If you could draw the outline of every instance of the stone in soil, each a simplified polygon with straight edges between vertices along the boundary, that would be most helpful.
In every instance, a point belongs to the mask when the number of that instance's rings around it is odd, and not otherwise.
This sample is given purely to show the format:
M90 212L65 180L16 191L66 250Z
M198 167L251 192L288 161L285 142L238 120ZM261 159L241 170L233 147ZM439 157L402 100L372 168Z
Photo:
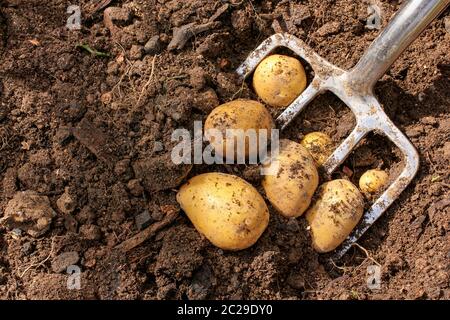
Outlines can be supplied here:
M152 219L148 210L146 210L136 216L135 219L136 226L138 230L141 230L147 227L152 221Z
M69 266L74 265L79 261L79 256L77 252L73 251L69 252L65 252L57 256L53 259L51 264L53 272L58 273L60 273L66 271Z
M159 35L155 35L148 40L144 46L144 50L146 54L148 54L152 55L156 54L161 50L161 46L160 39Z
M110 30L111 34L113 34L117 31L118 27L114 24L123 24L121 25L128 23L133 18L133 14L132 11L126 8L116 7L109 7L104 10L104 23L106 27Z
M39 237L49 230L52 219L56 216L56 212L51 208L49 200L47 196L42 196L33 191L29 190L27 191L17 192L14 196L8 203L5 210L5 215L2 221L7 227L11 229L18 228L24 231L33 237Z

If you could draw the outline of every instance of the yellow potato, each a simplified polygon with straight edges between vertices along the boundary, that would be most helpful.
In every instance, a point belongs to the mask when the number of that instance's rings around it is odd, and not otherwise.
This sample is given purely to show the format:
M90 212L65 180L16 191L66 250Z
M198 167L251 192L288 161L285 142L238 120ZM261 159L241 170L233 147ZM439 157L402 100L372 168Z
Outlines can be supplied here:
M234 156L238 149L238 145L236 136L230 141L226 139L226 131L232 129L241 129L245 134L249 129L253 129L255 133L253 144L250 139L245 138L245 157L249 156L251 151L253 156L258 150L258 143L261 130L266 130L268 139L270 139L271 133L271 129L274 128L274 123L270 114L263 104L256 101L244 99L239 99L221 105L217 107L210 113L205 122L205 134L215 151L221 156L225 156L227 151L227 143L234 142ZM211 129L215 129L221 132L222 140L206 135Z
M262 197L255 188L244 180L236 176L220 173L206 173L194 177L181 187L177 195L177 200L197 230L216 246L225 250L240 250L252 246L258 239L267 227L269 219L269 212L267 206Z
M308 134L302 139L301 143L310 153L314 159L317 165L318 166L322 165L328 158L332 154L333 150L333 144L331 138L327 134L320 132L313 132Z
M298 143L283 138L280 142L279 155L273 158L271 164L265 163L263 168L267 169L273 164L274 170L273 174L265 175L262 181L262 185L265 191L267 197L271 203L283 216L290 217L300 217L310 204L313 195L318 185L319 178L317 170L313 159L306 149Z
M341 179L337 179L323 184L319 187L316 198L312 206L308 210L306 214L306 218L310 226L313 244L314 248L319 252L328 252L333 250L341 244L348 236L362 217L364 209L364 202L363 197L357 187L347 180Z
M300 61L295 58L283 55L275 54L267 57L262 61L260 63L255 70L253 77L253 86L258 96L266 103L271 106L282 108L287 106L305 90L307 82L305 71Z
M360 178L359 182L359 186L361 190L364 194L370 195L371 194L375 194L381 191L386 185L388 181L389 177L385 171L376 169L372 169L365 172Z

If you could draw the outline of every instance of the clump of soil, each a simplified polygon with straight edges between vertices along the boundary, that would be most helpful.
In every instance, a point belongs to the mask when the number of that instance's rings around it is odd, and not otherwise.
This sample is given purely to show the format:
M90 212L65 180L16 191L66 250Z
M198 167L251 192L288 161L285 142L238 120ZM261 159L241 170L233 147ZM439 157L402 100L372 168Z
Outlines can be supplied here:
M51 220L49 225L36 229L37 220L31 216L27 225L1 225L0 230L0 299L93 299L239 299L386 299L390 298L449 299L449 189L448 176L450 121L448 110L450 102L450 30L445 29L446 10L398 60L376 86L376 92L387 113L419 150L421 165L417 177L395 203L338 265L313 251L304 218L293 220L282 217L272 208L270 225L256 245L241 252L226 252L214 247L197 233L183 213L168 226L158 229L145 243L119 255L114 248L144 228L164 221L168 208L178 207L175 198L177 184L189 171L189 177L207 171L224 171L246 177L260 190L259 179L245 166L202 165L176 170L164 162L173 145L171 134L176 127L191 130L195 120L203 121L214 106L238 98L256 98L250 85L237 80L234 70L260 42L277 31L287 31L304 40L323 57L345 69L352 67L380 31L366 28L367 4L348 0L328 1L233 1L205 0L171 1L117 0L104 9L87 0L78 1L82 12L81 30L70 30L66 28L68 1L5 0L0 3L0 217L4 218L23 192L39 200L40 213ZM354 117L346 106L331 93L317 97L281 136L297 141L311 131L325 131L337 143L346 137L354 125ZM401 153L384 138L374 133L367 137L334 176L345 176L356 183L363 172L370 168L387 169L393 179L402 169ZM371 291L367 284L367 266L381 265L381 289ZM201 27L185 41L169 47L175 31L187 25ZM383 26L399 7L398 2L384 1L378 3L383 9ZM75 279L65 271L78 266L81 291L67 283ZM138 170L150 163L157 164L158 171ZM39 209L26 202L30 214ZM79 45L87 45L92 54Z

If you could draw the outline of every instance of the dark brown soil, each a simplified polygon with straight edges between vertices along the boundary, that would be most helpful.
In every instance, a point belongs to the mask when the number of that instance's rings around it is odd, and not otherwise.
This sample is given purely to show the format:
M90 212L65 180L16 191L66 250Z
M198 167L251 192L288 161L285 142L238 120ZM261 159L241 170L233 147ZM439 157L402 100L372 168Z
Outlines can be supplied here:
M81 0L83 18L81 31L71 31L66 28L67 7L75 1L1 0L0 5L0 189L0 218L17 192L31 190L40 195L39 206L51 206L55 213L48 231L36 238L29 234L30 223L21 225L22 232L4 225L0 229L0 299L92 299L374 299L449 299L449 246L450 66L450 31L445 29L446 10L412 45L377 84L376 91L387 113L419 150L421 166L418 175L398 200L337 266L312 249L304 219L290 220L282 217L271 208L271 224L256 245L241 252L225 252L213 246L198 233L183 213L169 226L161 229L149 240L124 254L118 254L113 248L149 225L161 222L174 207L177 184L187 170L164 162L172 145L170 132L179 127L191 128L194 120L203 120L214 106L238 97L255 97L248 85L241 86L233 71L262 40L274 33L273 25L300 37L321 55L342 68L352 67L379 32L365 28L367 4L349 0L326 1L322 0L299 1L135 0L112 1L109 6L123 8L109 11L112 22L103 18L104 8L92 13L95 1ZM335 96L326 93L316 100L281 136L298 141L306 133L317 130L329 133L337 143L347 135L354 124L353 115ZM393 179L401 168L401 153L381 136L372 133L337 172L336 177L346 175L355 183L364 170L377 167L389 170ZM230 6L206 30L189 39L182 49L167 50L174 28L193 22L203 25L226 2ZM230 172L249 179L260 190L258 179L249 167L195 165L189 176L210 171ZM372 291L367 286L367 268L375 262L381 265L382 277L381 290ZM74 263L81 268L81 290L68 290L66 268ZM382 0L383 25L403 2ZM30 200L23 205L27 215L52 212L48 207L38 211ZM110 56L92 55L80 47L83 43ZM157 165L158 170L150 170L144 161ZM155 36L160 36L144 49L146 42Z

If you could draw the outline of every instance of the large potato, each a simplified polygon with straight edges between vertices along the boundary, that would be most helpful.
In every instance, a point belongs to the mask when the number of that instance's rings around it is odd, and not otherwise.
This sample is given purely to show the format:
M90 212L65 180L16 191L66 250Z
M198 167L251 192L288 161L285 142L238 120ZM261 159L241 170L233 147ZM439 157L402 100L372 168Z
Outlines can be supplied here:
M311 228L312 238L314 248L319 252L328 252L333 250L345 240L357 224L362 216L364 209L364 202L363 197L357 187L347 180L341 179L337 179L323 184L319 187L316 200L312 206L306 213L306 218Z
M253 86L256 92L261 99L270 106L282 108L287 106L291 103L303 92L306 87L307 81L305 71L300 61L292 57L276 54L267 57L262 61L260 63L255 70L253 77Z
M245 157L248 157L252 150L257 153L259 137L261 130L266 130L268 140L271 135L271 131L274 127L274 123L270 114L263 104L256 101L245 99L239 99L221 105L217 107L210 113L205 122L205 134L208 139L215 150L215 152L224 157L227 151L227 143L234 142L234 155L236 155L238 146L236 137L233 138L233 141L227 141L226 136L226 131L232 129L241 129L245 132L249 129L255 129L255 144L251 144L256 148L250 149L251 141L245 137ZM213 128L221 132L223 137L222 141L217 140L213 137L208 137L207 132Z
M269 212L264 200L254 187L239 177L221 173L206 173L194 177L181 187L177 195L177 200L197 230L219 248L227 250L240 250L250 247L256 242L268 225L269 217Z
M290 217L297 217L303 214L310 204L313 195L318 185L319 178L317 170L313 159L306 149L298 143L283 138L280 142L279 155L273 158L271 163L264 164L265 170L274 165L274 172L264 176L262 184L268 199L272 204L283 216Z
M305 135L301 142L302 146L304 146L310 153L318 166L322 165L328 158L332 153L332 148L333 144L331 138L327 134L320 132L312 132Z

